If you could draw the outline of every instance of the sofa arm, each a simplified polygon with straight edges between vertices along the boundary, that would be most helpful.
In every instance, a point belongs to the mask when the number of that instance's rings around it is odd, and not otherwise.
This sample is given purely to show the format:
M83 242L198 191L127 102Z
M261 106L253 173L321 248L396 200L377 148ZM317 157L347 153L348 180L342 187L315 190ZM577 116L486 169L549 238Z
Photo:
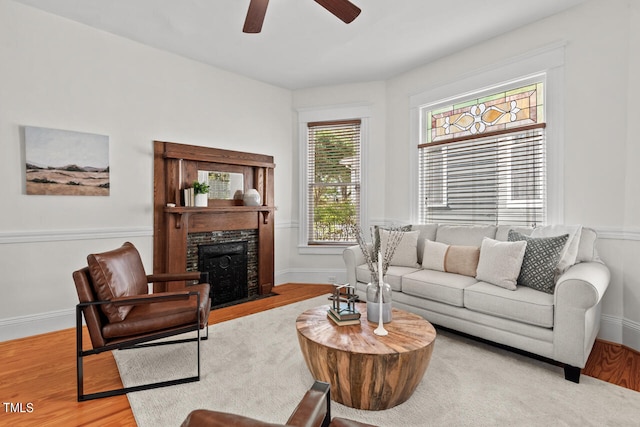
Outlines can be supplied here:
M573 265L558 280L555 292L554 333L554 360L582 369L585 365L600 327L601 307L601 300L609 284L610 274L609 269L603 264L595 262L588 262Z
M555 292L555 303L556 307L561 307L565 305L577 308L588 309L597 305L602 298L609 284L610 278L610 273L608 268L603 264L595 262L586 262L571 266L557 281Z
M347 248L343 251L343 258L345 265L346 269L346 273L347 283L352 286L355 286L357 282L356 274L356 270L357 266L364 264L366 262L365 257L361 250L359 245L355 245ZM368 244L368 249L370 250L372 246L371 244Z

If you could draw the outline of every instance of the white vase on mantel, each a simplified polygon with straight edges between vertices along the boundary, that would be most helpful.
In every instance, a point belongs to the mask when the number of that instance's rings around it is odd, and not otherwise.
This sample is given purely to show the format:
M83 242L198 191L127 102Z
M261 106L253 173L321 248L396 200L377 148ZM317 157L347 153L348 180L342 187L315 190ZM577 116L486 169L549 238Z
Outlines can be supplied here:
M195 197L195 206L198 207L207 207L208 205L208 194L204 193L205 194L196 194Z
M243 200L245 206L260 206L261 204L261 197L257 190L252 188L248 190L244 193Z

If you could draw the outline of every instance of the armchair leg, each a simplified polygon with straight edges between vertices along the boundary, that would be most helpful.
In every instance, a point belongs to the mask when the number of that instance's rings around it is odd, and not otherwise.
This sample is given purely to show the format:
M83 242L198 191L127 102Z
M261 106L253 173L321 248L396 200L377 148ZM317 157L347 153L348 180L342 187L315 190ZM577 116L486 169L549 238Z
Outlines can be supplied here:
M201 373L200 358L200 341L201 341L199 324L197 319L195 327L197 334L196 338L183 339L153 343L141 344L125 347L119 347L115 346L102 348L105 349L128 349L161 345L190 342L195 341L197 346L197 375L193 376L147 384L104 391L86 394L84 393L83 358L89 355L101 353L103 351L87 350L83 350L82 327L82 308L78 305L76 308L76 356L77 378L77 401L79 402L120 395L138 391L151 389L199 381ZM201 338L205 340L208 336L208 324L207 326L207 337ZM162 335L155 338L162 338Z

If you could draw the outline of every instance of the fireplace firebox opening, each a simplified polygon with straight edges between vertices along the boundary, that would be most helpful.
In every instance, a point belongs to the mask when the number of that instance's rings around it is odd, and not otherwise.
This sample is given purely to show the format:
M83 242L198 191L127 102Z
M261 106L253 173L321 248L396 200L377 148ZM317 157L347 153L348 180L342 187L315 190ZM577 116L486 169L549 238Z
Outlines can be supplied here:
M211 286L211 303L213 307L244 299L249 296L248 275L248 241L231 242L204 244L198 245L198 271L209 273L209 282Z

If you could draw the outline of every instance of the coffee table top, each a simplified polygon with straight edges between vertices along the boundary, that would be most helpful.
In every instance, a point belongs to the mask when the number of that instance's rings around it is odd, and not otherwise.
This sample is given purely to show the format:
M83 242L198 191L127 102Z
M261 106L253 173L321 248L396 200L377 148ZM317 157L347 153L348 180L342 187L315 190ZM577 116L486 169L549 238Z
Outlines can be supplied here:
M392 310L392 321L383 325L388 332L388 336L376 336L373 331L379 324L367 321L366 303L357 303L356 308L361 314L360 325L338 326L327 317L327 312L331 306L327 304L307 310L298 316L296 323L297 331L308 339L326 347L357 354L389 354L409 352L427 347L432 344L436 337L436 332L433 326L419 315L394 308Z

